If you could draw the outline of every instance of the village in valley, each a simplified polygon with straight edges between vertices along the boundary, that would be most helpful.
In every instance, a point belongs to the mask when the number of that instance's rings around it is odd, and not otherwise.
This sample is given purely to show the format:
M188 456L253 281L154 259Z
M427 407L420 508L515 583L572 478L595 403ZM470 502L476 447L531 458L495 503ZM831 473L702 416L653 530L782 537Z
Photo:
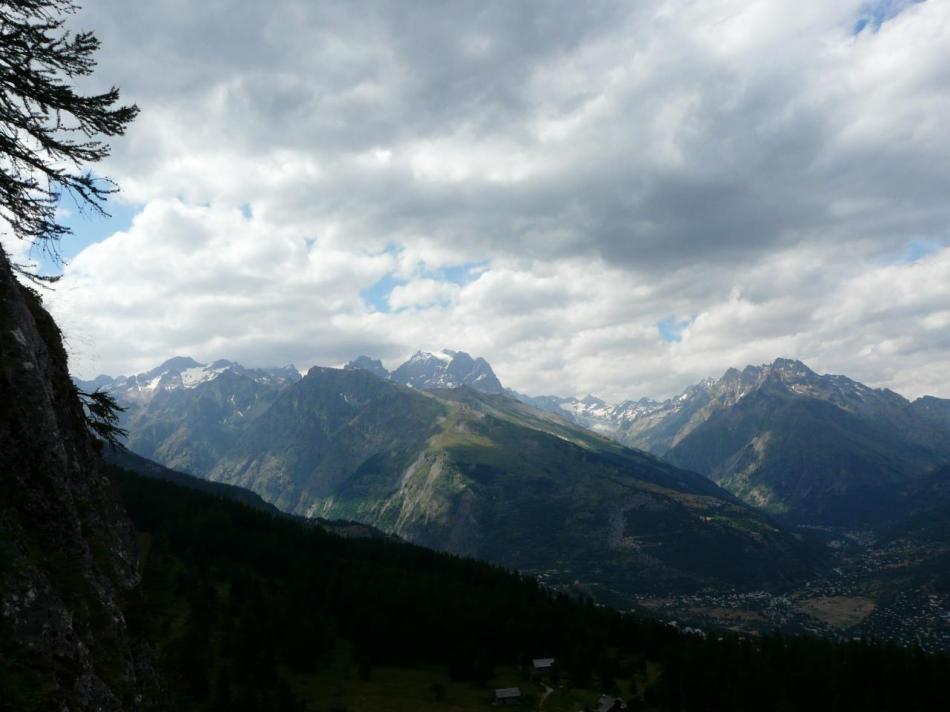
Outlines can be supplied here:
M683 632L709 636L724 631L756 636L770 630L787 635L812 635L838 641L869 640L894 643L904 647L917 647L926 652L950 651L950 590L938 565L947 552L905 537L880 542L872 532L828 530L825 534L832 536L827 547L835 558L831 574L808 581L793 590L780 591L707 588L689 594L658 590L632 596L594 584L572 579L571 573L551 570L535 573L546 584L607 605L660 618Z

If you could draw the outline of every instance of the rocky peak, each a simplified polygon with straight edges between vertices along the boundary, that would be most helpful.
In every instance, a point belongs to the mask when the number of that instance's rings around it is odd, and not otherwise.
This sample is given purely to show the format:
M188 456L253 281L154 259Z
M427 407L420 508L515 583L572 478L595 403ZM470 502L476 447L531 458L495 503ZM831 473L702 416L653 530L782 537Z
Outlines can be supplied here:
M387 380L392 376L383 365L381 361L364 355L360 355L355 359L345 364L344 369L350 370L355 369L361 369L367 371L380 378Z
M147 374L151 376L168 373L179 373L187 369L201 367L204 365L190 357L182 356L176 356L167 360Z
M739 383L742 377L742 372L732 366L724 372L723 376L719 379L718 383L725 384L730 384Z
M755 365L747 365L741 370L734 368L727 369L719 379L705 379L693 387L688 388L683 393L691 393L690 388L707 393L713 400L723 405L733 405L754 390L768 386L783 391L790 387L797 393L804 393L807 385L822 378L800 361L787 358L777 358L771 364Z
M938 427L946 429L950 429L950 399L943 399L932 396L924 396L915 400L910 406L911 410L918 416ZM948 467L948 473L950 473L950 467Z
M475 358L464 352L444 349L437 352L418 351L391 374L393 380L412 387L426 389L457 388L461 386L468 386L476 390L487 393L503 393L504 389L486 360L480 357Z
M817 374L802 362L798 360L780 357L774 360L771 366L772 372L799 378L806 378L817 377Z
M99 387L108 388L122 403L147 404L159 392L192 389L226 374L249 378L257 383L281 387L300 381L301 375L294 365L268 368L247 368L236 362L225 359L219 359L209 364L203 364L190 357L177 356L167 360L157 367L145 372L133 375L116 377L100 376L93 381L76 380L80 388L89 391Z

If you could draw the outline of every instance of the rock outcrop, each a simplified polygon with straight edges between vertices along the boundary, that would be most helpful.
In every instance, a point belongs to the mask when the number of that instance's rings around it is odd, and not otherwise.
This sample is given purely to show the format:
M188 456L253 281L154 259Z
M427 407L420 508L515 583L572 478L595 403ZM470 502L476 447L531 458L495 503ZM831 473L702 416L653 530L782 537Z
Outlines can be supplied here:
M124 710L148 707L158 680L146 649L129 630L128 614L137 604L139 578L135 532L105 474L95 440L88 432L83 406L67 371L67 355L58 329L36 293L16 282L5 254L0 249L0 710L57 709Z

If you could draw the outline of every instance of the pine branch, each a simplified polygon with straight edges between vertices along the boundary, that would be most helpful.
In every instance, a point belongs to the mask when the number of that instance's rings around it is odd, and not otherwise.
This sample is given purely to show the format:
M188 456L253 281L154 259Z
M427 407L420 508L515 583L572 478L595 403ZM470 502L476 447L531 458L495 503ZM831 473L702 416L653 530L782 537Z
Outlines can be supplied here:
M80 205L107 216L103 204L119 189L109 178L98 178L82 167L108 158L110 149L101 137L121 136L138 113L138 106L119 104L119 91L114 87L101 94L81 95L73 87L70 80L91 74L96 67L95 54L101 43L91 32L72 33L65 29L65 19L79 9L71 0L0 0L0 217L9 224L15 237L41 244L54 261L61 263L56 243L73 231L56 220L56 210L63 193L69 194Z
M101 442L109 445L114 449L126 449L120 441L128 435L128 431L119 426L119 414L125 411L124 407L120 406L113 396L106 391L99 389L91 393L76 389L84 408L86 424L91 435Z

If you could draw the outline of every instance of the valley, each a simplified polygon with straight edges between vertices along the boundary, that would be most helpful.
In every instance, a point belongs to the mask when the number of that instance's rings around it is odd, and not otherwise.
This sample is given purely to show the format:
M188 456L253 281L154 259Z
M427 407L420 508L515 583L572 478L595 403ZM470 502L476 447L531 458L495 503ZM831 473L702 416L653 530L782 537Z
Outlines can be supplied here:
M938 705L948 697L941 681L949 658L866 642L828 642L809 637L760 636L719 627L707 631L593 604L585 597L553 591L529 578L478 562L392 541L367 538L343 539L289 517L274 517L223 496L113 469L111 473L143 541L143 608L135 614L135 625L148 631L170 676L172 700L190 709L215 709L222 706L364 712L442 709L489 710L497 688L516 688L523 706L570 712L599 703L605 693L619 696L633 709L737 709L734 699L747 700L739 709L755 710L776 700L795 709L806 709L828 684L844 685L850 699L867 691L920 705ZM545 675L532 674L531 661L541 652L554 658L557 667ZM205 671L216 671L211 686Z
M376 360L362 356L342 369L314 368L301 378L293 368L250 370L227 360L205 365L180 357L140 376L102 380L125 406L130 449L170 467L253 491L279 509L299 516L359 521L420 545L484 559L534 575L552 589L579 593L623 610L640 610L697 629L725 628L755 634L776 630L841 639L876 637L938 650L950 647L950 603L941 567L950 548L944 530L931 531L944 509L932 510L947 497L944 477L925 475L927 463L944 457L943 400L928 397L912 403L840 377L817 376L801 363L785 360L704 381L663 406L639 400L641 439L679 427L665 458L623 446L617 433L592 421L600 400L588 398L585 419L556 399L531 399L504 389L486 361L447 349L436 355L421 352L391 372ZM739 488L737 475L704 478L666 463L700 465L687 443L728 444L724 431L755 439L784 427L782 448L766 450L758 470L746 470L744 477L797 481L796 467L808 471L807 497L778 508ZM883 479L865 465L871 452L892 471ZM789 467L787 452L821 454ZM751 503L750 507L715 485L713 479ZM882 436L885 421L897 435ZM834 433L820 444L816 432ZM793 493L779 481L774 491Z

